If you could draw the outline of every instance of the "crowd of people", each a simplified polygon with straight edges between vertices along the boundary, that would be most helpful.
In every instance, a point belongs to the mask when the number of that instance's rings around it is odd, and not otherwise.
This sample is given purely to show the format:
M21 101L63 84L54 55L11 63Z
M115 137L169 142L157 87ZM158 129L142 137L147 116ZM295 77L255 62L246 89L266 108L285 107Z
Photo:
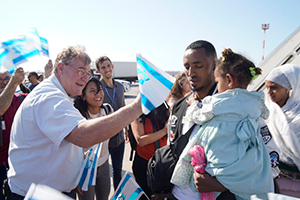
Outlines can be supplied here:
M262 92L248 91L247 86L262 72L250 60L228 48L223 50L222 56L218 58L214 47L209 41L199 40L190 44L184 51L183 60L184 71L176 76L176 80L165 102L146 115L142 113L140 95L131 104L125 105L123 86L112 77L114 66L111 60L106 56L99 57L95 62L97 69L101 74L101 80L94 77L90 67L91 60L83 47L68 47L59 53L53 66L51 59L45 66L45 76L30 71L28 78L31 84L28 88L22 84L25 74L22 68L16 69L14 76L6 72L0 73L0 114L1 118L0 151L0 182L6 186L4 191L10 191L7 198L0 192L0 199L18 200L24 198L31 183L47 185L76 200L76 193L80 200L109 199L111 181L110 168L108 159L111 155L113 184L115 191L122 177L122 167L125 144L128 140L129 124L137 144L136 152L132 166L133 175L149 199L164 199L163 195L153 193L147 184L147 169L148 161L154 154L156 149L174 142L189 131L189 137L175 147L180 154L170 182L174 185L169 199L199 199L202 193L213 192L214 199L249 199L254 194L263 199L267 199L267 193L274 192L300 198L300 93L300 67L290 64L274 67L265 80L266 95ZM96 184L83 191L77 187L76 179L81 168L87 150L101 142L100 155L97 164ZM197 144L204 148L206 161L204 174L198 173L192 168L190 151ZM23 91L16 94L17 86ZM140 199L148 199L144 195Z

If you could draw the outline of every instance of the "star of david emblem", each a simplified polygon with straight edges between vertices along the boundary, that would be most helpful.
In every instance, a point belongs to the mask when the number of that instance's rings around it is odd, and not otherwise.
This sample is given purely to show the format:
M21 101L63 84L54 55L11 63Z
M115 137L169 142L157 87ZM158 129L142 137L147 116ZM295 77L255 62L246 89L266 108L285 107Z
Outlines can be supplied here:
M145 82L150 80L151 79L147 76L146 71L147 70L143 70L143 71L139 69L138 70L138 74L142 74L143 78L141 78L139 79L139 83L143 85L144 83Z
M89 161L88 168L92 168L91 167L93 163L93 160L89 160L88 163Z

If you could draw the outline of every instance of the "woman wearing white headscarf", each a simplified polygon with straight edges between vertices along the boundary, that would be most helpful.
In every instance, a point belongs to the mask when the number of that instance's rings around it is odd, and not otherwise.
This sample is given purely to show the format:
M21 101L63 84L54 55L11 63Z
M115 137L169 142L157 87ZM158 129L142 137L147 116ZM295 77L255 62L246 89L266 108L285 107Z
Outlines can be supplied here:
M269 98L266 98L266 104L270 110L270 114L269 118L266 122L275 142L281 151L280 156L280 163L279 167L281 171L280 176L276 181L278 185L280 193L296 197L300 197L300 67L292 64L286 64L272 70L265 81Z

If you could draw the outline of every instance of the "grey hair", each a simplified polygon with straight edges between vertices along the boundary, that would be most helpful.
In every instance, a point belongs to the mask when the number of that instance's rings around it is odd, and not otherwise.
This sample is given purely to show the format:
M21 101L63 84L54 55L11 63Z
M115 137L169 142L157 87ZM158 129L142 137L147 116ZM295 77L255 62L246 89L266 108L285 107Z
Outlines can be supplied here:
M58 54L57 59L56 57L54 68L55 72L57 71L57 67L60 62L64 63L65 64L70 64L75 58L79 58L86 64L84 65L88 65L91 63L91 59L85 51L85 48L82 46L71 46L62 50L62 52Z

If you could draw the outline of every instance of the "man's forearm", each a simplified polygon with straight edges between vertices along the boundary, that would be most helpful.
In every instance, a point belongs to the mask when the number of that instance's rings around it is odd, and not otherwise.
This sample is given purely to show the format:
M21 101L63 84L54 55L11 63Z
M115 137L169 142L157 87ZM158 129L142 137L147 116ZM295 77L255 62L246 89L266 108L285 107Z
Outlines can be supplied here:
M73 130L65 139L70 142L74 144L85 148L104 141L110 138L116 134L122 129L129 124L141 114L142 114L140 101L135 101L135 102L127 106L121 108L117 111L109 115L102 117L94 119L88 120L80 124L75 128Z
M0 95L0 115L3 115L7 110L11 104L14 94L18 85L19 84L14 83L11 79L3 91Z
M216 178L211 176L210 174L206 173L202 174L195 172L194 173L194 182L197 189L200 193L205 192L222 192L226 190L227 190Z

